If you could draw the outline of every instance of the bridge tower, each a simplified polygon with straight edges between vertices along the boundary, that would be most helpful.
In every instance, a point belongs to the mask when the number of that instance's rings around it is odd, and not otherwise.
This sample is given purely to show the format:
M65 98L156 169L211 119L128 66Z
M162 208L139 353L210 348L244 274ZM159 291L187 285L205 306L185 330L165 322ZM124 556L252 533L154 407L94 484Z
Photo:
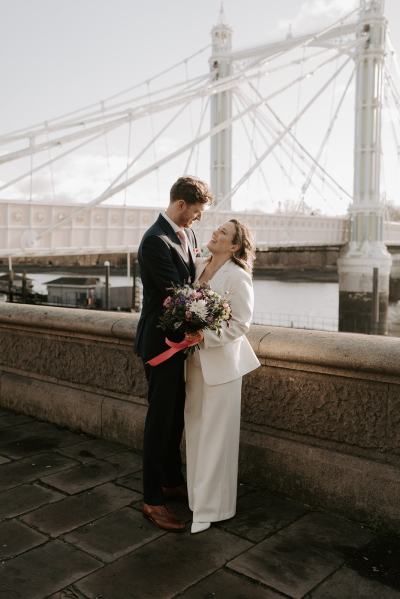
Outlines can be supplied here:
M232 127L230 126L211 137L210 160L211 170L210 174L211 188L217 204L231 191L232 171ZM212 40L212 54L209 61L213 80L216 81L230 75L232 71L231 51L232 29L226 24L223 3L221 6L218 24L214 26L211 32ZM211 128L231 118L232 114L232 90L226 90L211 96ZM230 210L230 201L224 205L225 210Z
M338 260L339 282L339 327L341 331L385 334L387 330L387 316L391 259L383 240L384 209L380 188L381 154L381 121L383 90L383 76L387 22L384 16L384 0L360 0L360 19L357 30L357 38L360 43L356 56L355 130L353 203L350 210L350 241L343 254ZM379 326L373 330L371 317L372 303L373 271L374 267L379 269L378 287L379 291Z

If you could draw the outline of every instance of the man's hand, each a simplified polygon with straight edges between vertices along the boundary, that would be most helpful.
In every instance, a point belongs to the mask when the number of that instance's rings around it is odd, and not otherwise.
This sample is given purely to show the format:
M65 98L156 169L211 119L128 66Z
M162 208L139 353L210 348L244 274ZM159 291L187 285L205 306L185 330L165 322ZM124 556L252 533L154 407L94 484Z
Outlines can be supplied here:
M199 331L191 333L186 333L185 336L185 340L189 341L191 345L195 345L200 343L204 339L204 335L202 331Z

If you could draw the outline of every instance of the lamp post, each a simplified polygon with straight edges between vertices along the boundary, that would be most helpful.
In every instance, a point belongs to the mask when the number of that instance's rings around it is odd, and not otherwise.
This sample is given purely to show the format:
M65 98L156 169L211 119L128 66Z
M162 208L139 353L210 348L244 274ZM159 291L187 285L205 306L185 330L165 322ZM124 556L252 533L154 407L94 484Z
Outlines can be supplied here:
M105 272L105 310L109 312L110 306L110 264L109 260L104 262Z
M13 288L14 276L12 264L12 259L10 256L8 259L9 266L8 279L8 280L9 302L12 303L13 301Z

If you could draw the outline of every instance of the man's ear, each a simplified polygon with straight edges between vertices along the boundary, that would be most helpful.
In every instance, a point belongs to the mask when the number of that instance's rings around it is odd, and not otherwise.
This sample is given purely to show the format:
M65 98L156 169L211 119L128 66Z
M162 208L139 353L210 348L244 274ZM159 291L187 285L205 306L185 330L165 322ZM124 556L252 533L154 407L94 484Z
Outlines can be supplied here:
M183 210L185 208L186 204L184 200L180 199L176 201L177 204L179 208L179 210Z

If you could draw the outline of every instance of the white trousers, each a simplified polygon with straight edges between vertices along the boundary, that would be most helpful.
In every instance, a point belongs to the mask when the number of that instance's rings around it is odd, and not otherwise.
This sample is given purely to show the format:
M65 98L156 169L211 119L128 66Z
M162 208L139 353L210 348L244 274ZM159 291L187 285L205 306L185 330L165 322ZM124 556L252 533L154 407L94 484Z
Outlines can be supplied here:
M239 442L240 430L241 388L242 378L223 384L210 386L206 384L203 377L198 354L196 353L187 358L186 373L185 431L186 441L187 482L190 508L193 512L193 522L214 522L234 517L236 509Z

